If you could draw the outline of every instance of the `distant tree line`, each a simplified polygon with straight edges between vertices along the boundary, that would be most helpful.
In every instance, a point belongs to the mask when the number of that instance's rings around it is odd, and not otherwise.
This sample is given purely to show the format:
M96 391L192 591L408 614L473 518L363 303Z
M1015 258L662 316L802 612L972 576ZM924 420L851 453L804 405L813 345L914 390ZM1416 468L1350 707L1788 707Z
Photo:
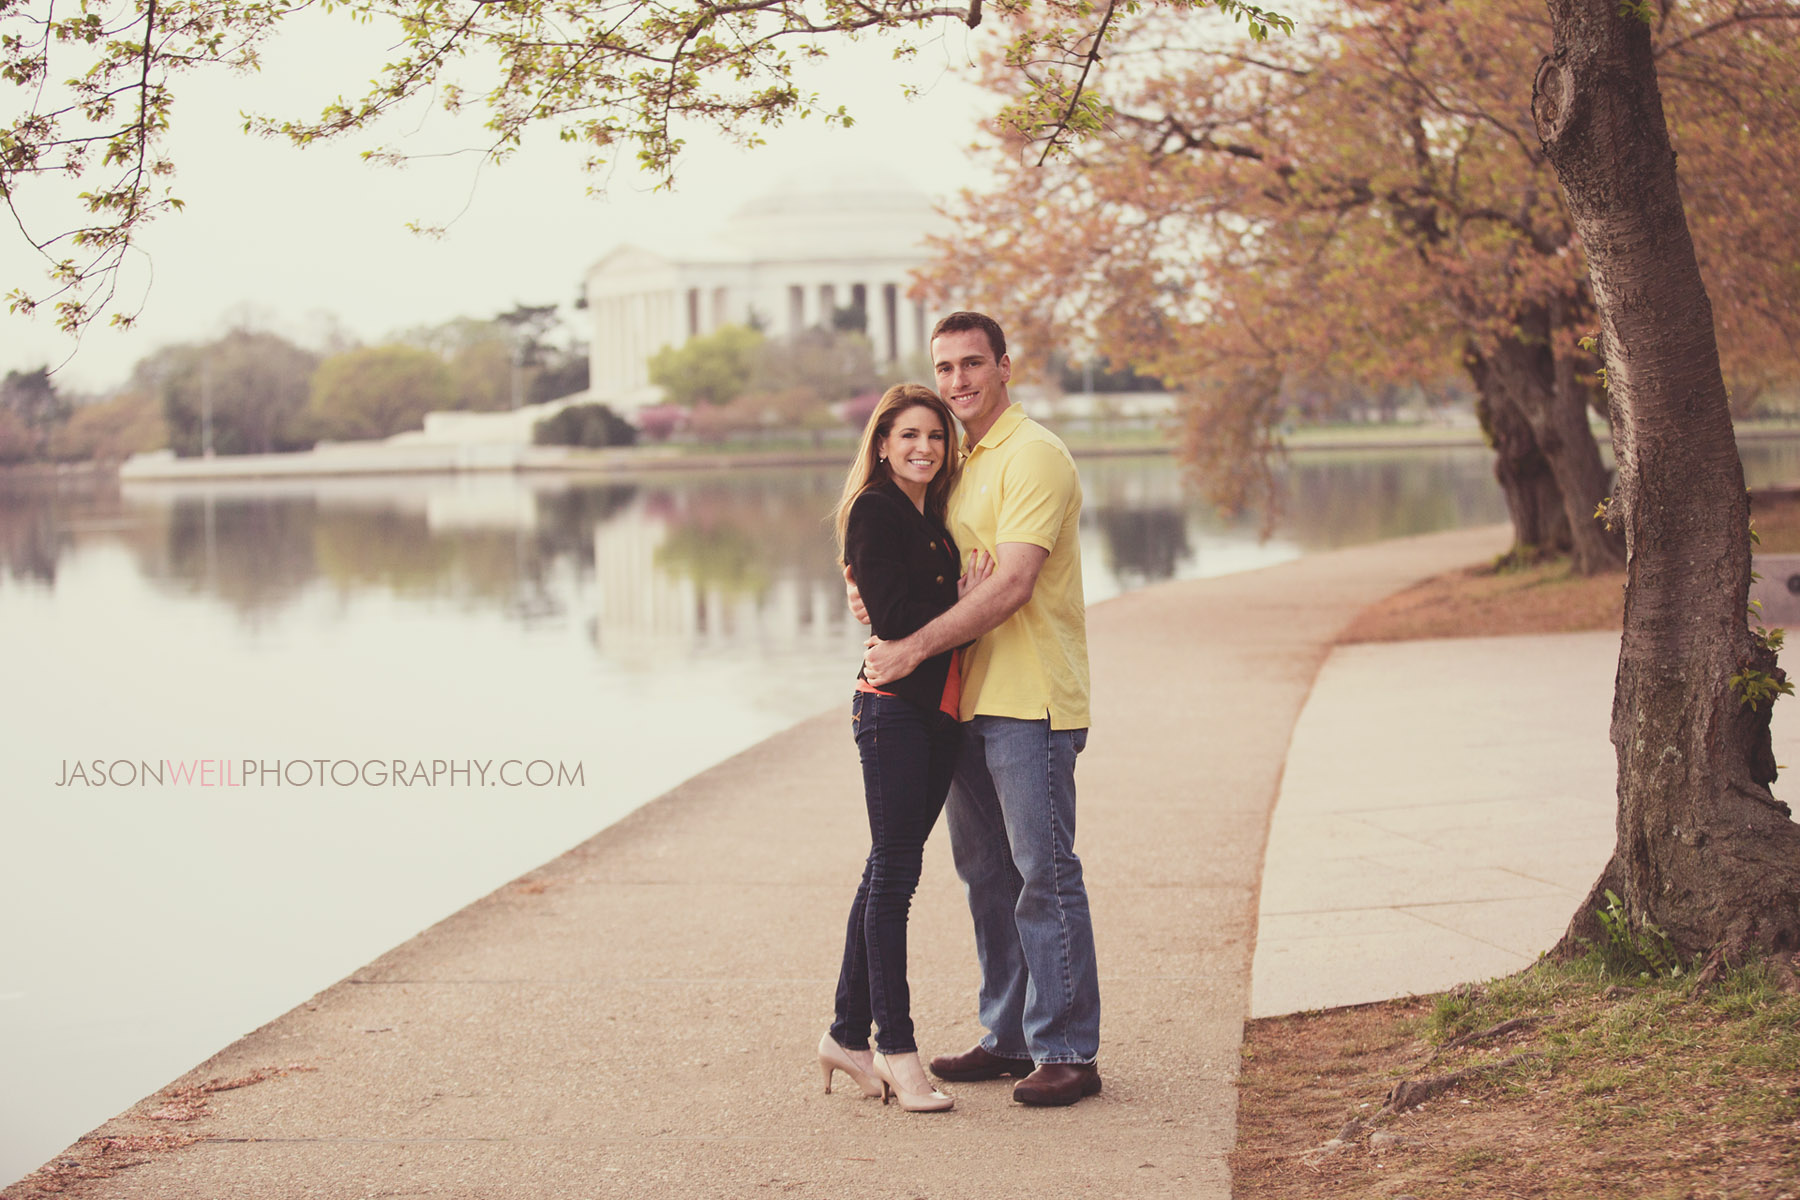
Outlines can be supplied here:
M1054 352L1048 356L1047 371L1058 383L1063 392L1073 394L1101 394L1163 391L1166 387L1160 379L1140 373L1129 366L1116 366L1103 357L1093 356L1078 360L1060 352Z
M125 384L109 397L80 402L63 394L48 369L9 373L0 385L0 465L32 461L120 460L134 453L166 447L181 456L263 453L303 450L320 442L377 439L420 427L430 411L498 411L557 399L588 387L587 353L548 340L558 323L555 306L522 306L487 320L464 318L401 332L378 346L345 345L319 353L272 332L237 328L211 341L164 346L137 362Z

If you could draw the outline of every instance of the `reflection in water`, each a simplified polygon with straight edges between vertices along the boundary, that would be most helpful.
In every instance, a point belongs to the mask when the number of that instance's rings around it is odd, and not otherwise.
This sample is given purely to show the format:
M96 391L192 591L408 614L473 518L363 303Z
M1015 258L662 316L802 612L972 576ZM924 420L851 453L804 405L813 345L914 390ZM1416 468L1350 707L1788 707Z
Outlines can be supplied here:
M67 548L75 529L121 528L117 483L86 480L67 486L57 480L27 479L0 473L0 576L21 584L32 583L54 586L59 557Z
M1107 567L1126 588L1173 578L1179 564L1190 557L1191 551L1186 514L1174 505L1137 508L1108 507L1097 510L1094 518L1103 536L1107 551Z
M54 584L57 557L60 549L58 533L59 523L56 507L50 503L22 504L0 502L0 563L13 581Z
M319 514L310 538L319 574L345 596L374 587L404 597L443 597L505 609L542 586L542 556L528 551L521 557L520 548L529 531L481 528L433 529L424 513L372 512L335 507Z
M1507 519L1504 505L1491 474L1492 455L1484 449L1470 448L1451 452L1374 455L1350 451L1317 453L1294 457L1277 470L1281 488L1280 527L1307 549L1341 546Z
M15 583L54 586L63 557L109 540L130 549L142 577L174 591L212 596L247 618L281 609L319 582L345 597L373 590L411 599L446 599L528 620L574 610L572 590L597 586L597 614L617 633L624 615L639 612L646 631L667 625L654 611L666 603L693 613L677 625L716 638L722 615L775 604L808 626L821 619L813 598L839 590L826 518L841 480L836 467L647 478L628 483L482 479L320 481L273 486L142 486L84 494L0 494L0 573ZM1227 521L1188 492L1172 459L1159 456L1082 460L1088 557L1104 567L1090 601L1148 582L1200 576L1313 550L1506 519L1487 450L1298 453L1276 466L1281 502L1271 530L1254 514ZM1800 444L1758 441L1743 448L1751 485L1800 477ZM1233 550L1222 567L1202 560L1228 542ZM661 590L644 593L647 573L658 577Z
M864 631L848 617L826 522L843 474L830 467L594 482L519 477L358 479L0 494L0 628L8 637L0 719L19 751L0 764L0 908L34 915L0 928L0 1055L12 1086L0 1095L0 1184L238 1035L494 886L566 848L693 773L847 696ZM1296 455L1279 468L1284 507L1268 538L1254 516L1225 521L1186 492L1169 457L1083 459L1085 585L1090 603L1146 583L1260 567L1312 550L1505 518L1486 450ZM199 755L537 756L586 765L584 785L540 794L350 788L224 796L191 789L74 793L54 787L65 759ZM94 933L151 896L180 919L181 936L85 955ZM1800 477L1800 446L1755 444L1745 454L1752 483ZM212 986L219 945L234 946L234 988Z
M629 508L638 490L635 485L584 483L570 486L560 491L542 491L535 495L535 542L539 553L547 557L565 556L577 570L591 569L595 562L594 531L611 518Z
M824 514L835 501L840 481L835 471L810 470L761 474L753 486L745 487L741 478L712 476L640 485L640 503L596 531L597 646L639 669L669 655L728 652L852 661L856 629L847 614Z
M753 533L734 522L707 521L680 524L670 531L655 552L654 563L664 572L690 580L703 590L720 590L728 594L759 598L766 593L772 581L768 563L758 554Z
M176 499L160 523L166 534L161 553L144 565L145 577L186 590L219 597L244 616L255 616L281 606L318 573L313 537L321 516L310 499L266 500L243 496L209 496Z

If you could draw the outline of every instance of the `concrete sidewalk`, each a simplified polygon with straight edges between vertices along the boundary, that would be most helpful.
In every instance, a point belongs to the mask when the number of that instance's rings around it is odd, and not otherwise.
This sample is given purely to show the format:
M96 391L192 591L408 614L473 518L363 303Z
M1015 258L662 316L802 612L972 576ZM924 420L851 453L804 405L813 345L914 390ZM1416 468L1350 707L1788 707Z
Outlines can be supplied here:
M1523 969L1557 941L1604 866L1614 845L1615 761L1608 733L1618 634L1592 633L1339 646L1324 665L1297 726L1270 832L1260 899L1250 1014L1263 1016L1434 991Z
M1104 999L1103 1095L1064 1111L1013 1106L1005 1083L958 1085L953 1114L912 1116L844 1092L820 1094L812 1050L829 1017L845 914L867 845L858 771L844 712L821 715L707 772L527 877L463 910L202 1064L181 1083L246 1077L266 1068L304 1068L208 1096L202 1113L153 1096L68 1151L61 1195L192 1198L386 1195L746 1197L782 1192L819 1196L1228 1196L1238 1045L1248 1002L1264 842L1295 723L1336 633L1359 608L1420 578L1499 553L1508 531L1489 527L1313 556L1261 572L1150 588L1098 606L1090 616L1097 728L1081 767L1081 848L1094 904ZM973 1042L975 966L966 913L941 834L931 843L912 928L915 1013L926 1054ZM193 1142L146 1151L140 1139L164 1134Z
M1616 759L1608 736L1619 634L1583 633L1343 646L1335 649L1321 670L1294 733L1266 850L1253 969L1251 1016L1265 1016L1436 991L1521 970L1558 941L1604 867L1615 843ZM1775 707L1772 734L1777 763L1800 763L1800 705Z

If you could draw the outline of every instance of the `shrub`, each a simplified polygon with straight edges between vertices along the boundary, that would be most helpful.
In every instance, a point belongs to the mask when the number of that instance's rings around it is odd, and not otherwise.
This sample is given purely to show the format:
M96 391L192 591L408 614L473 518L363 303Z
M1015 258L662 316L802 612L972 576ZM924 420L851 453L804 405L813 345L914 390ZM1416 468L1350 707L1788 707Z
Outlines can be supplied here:
M687 409L675 404L664 404L642 408L636 413L637 427L644 437L655 442L663 442L687 426L689 413Z
M584 403L567 406L554 415L538 422L534 428L534 441L538 444L589 447L629 446L636 444L638 430L603 404Z

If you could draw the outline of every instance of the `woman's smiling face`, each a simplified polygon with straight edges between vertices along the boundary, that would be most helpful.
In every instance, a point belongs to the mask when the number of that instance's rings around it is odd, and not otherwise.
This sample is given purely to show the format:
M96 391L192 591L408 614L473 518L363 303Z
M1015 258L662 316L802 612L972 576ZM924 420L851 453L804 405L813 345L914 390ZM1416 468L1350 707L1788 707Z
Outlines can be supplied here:
M897 414L888 436L880 443L879 454L886 458L888 468L897 483L910 492L909 483L922 491L943 466L947 451L947 433L939 416L933 409L924 405L915 405Z

